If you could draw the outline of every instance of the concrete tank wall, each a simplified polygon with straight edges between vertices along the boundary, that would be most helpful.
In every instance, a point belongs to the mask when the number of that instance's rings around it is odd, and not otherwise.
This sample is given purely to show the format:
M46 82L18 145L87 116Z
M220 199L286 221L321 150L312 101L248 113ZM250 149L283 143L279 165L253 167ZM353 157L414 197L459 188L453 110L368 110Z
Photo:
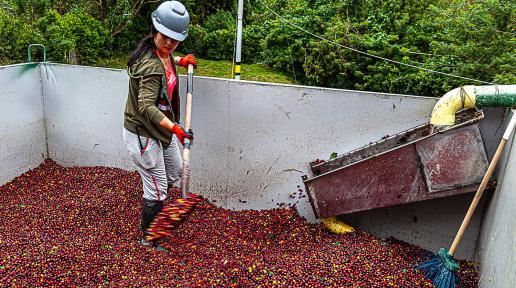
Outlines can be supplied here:
M386 135L404 130L427 121L429 112L435 103L435 99L429 98L306 87L299 87L208 78L196 78L194 82L193 126L196 136L192 157L192 189L198 191L228 208L238 209L253 208L271 208L282 202L289 202L288 193L297 191L301 181L301 175L308 173L308 162L317 158L326 159L333 152L343 153ZM43 72L44 85L43 95L46 104L49 151L51 158L64 165L102 165L131 168L121 137L123 113L127 91L127 78L125 71L76 66L50 64ZM311 217L309 207L305 199L300 207L304 215ZM181 83L183 89L185 84L182 76Z
M480 279L481 287L490 288L495 288L516 287L516 211L514 208L516 205L516 145L515 136L513 135L512 140L506 146L503 157L499 164L499 168L498 187L487 202L483 220L478 248L480 255L479 259L481 264L480 269Z
M0 177L0 185L4 184L13 178L39 165L47 155L46 147L42 99L41 94L40 67L35 64L25 64L0 67Z
M63 165L72 166L110 166L128 169L133 169L132 163L127 156L122 140L122 131L124 106L127 95L127 77L125 71L112 69L52 64L46 64L47 69L42 69L43 87L43 98L46 104L47 116L47 128L49 152L50 158Z
M281 85L200 77L196 77L194 82L193 127L196 137L192 152L191 190L203 194L218 205L233 209L259 209L276 208L282 203L297 204L299 212L309 220L314 220L307 198L288 198L302 186L301 176L309 173L308 163L316 158L327 159L332 152L343 153L371 142L426 122L436 99L432 98L309 87ZM47 114L48 144L51 158L64 165L101 165L132 169L132 165L125 151L121 138L123 112L127 91L127 77L125 71L109 69L64 65L49 64L42 69L43 93ZM361 228L383 237L390 236L436 251L440 247L447 247L455 234L470 199L470 195L461 196L353 214L348 217ZM473 259L480 218L476 216L457 255L463 258ZM181 97L184 97L185 78L181 77ZM485 142L487 146L494 140L489 139ZM497 123L488 119L486 123ZM441 213L444 206L447 213Z

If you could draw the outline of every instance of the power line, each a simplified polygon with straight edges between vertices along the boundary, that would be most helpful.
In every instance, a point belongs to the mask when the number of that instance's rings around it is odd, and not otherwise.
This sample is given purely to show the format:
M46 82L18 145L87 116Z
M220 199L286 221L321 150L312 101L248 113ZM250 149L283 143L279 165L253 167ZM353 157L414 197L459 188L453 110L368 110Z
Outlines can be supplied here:
M480 80L452 74L434 70L394 60L383 57L369 53L347 46L341 44L328 39L313 33L291 22L280 15L266 5L262 0L258 0L262 5L279 18L284 22L312 36L319 39L333 44L340 47L374 58L386 61L392 63L413 68L418 69L429 72L443 75L460 79L478 82L492 85L496 83L493 83Z
M401 52L404 53L413 54L420 55L433 56L442 57L445 55L433 54L421 52L405 51Z
M509 34L514 35L516 35L516 33L508 31L495 30L496 32Z

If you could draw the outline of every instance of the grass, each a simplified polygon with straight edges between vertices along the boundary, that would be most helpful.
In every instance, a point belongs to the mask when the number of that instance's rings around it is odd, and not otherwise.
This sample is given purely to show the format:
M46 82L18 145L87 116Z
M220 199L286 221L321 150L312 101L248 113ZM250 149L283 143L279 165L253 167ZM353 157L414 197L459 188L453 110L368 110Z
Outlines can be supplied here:
M241 79L245 80L278 83L289 84L294 84L295 82L292 76L288 75L283 72L263 64L242 64L241 71ZM232 78L232 62L223 60L210 60L197 58L197 68L195 72L195 76L205 76L223 78ZM95 66L124 69L126 68L127 55L123 55L107 59L102 59L97 62ZM185 74L185 69L179 68L179 74Z

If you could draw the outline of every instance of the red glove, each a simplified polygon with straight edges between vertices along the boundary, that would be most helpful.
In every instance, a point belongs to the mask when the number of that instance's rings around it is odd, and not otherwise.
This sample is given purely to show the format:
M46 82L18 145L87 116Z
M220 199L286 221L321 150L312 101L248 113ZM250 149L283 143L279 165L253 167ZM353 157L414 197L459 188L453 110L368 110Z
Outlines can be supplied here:
M176 123L171 130L172 133L176 135L181 144L184 145L184 140L185 138L189 139L193 141L193 133L191 129L190 130L189 132L186 132L180 125Z
M178 60L178 65L179 65L187 69L189 64L192 64L196 69L196 59L194 55L193 54L189 54L184 57L180 57L179 62Z

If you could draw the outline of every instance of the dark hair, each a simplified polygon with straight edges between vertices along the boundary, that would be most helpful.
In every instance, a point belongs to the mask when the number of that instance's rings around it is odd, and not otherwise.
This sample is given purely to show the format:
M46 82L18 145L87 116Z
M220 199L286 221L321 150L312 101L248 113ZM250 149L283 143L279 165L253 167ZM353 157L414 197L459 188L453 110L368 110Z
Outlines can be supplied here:
M139 44L137 48L133 52L129 58L128 62L127 63L128 67L130 67L146 52L147 52L150 48L153 53L157 48L155 44L154 39L154 38L157 33L157 31L153 25L152 24L151 31L151 32L142 39Z

